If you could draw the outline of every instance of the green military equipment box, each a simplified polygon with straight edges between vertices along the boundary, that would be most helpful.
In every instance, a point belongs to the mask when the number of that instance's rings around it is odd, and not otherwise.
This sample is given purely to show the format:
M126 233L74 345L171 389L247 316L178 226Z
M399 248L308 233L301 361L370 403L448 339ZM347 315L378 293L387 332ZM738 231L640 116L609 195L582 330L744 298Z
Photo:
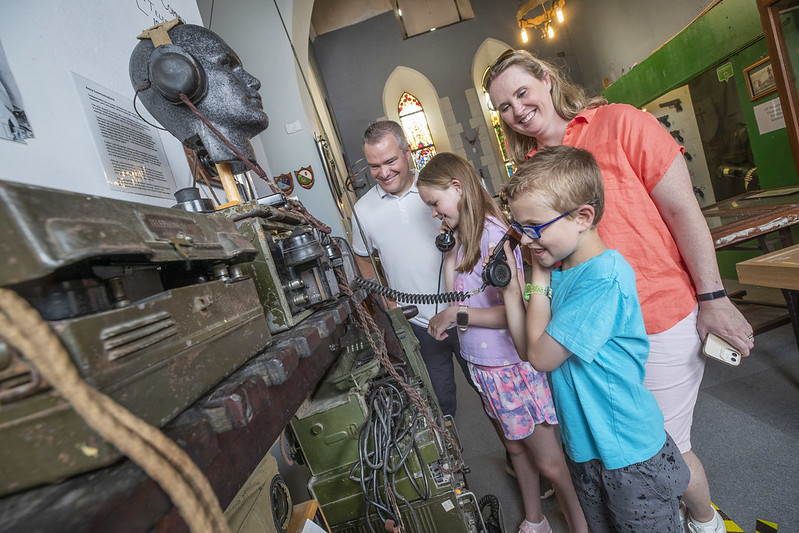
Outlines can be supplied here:
M241 274L239 263L252 260L257 252L226 216L196 213L4 182L0 184L0 285L14 290L34 307L57 334L83 379L152 425L162 426L271 342L271 335L251 279ZM0 485L0 495L104 466L120 458L120 453L101 439L39 375L37 370L12 346L8 345L0 332Z
M376 384L391 382L362 333L352 328L341 340L343 354L318 388L297 412L291 423L291 434L312 474L308 484L309 493L319 504L333 531L367 532L367 507L361 478L366 475L359 466L373 450L361 448L362 427L373 414L370 410L371 393ZM384 473L386 479L377 483L393 486L404 522L416 524L410 530L423 531L478 531L476 524L482 521L475 497L465 489L465 478L462 472L445 472L453 462L453 451L440 435L431 429L424 418L408 410L400 425L407 429L391 460L403 465L395 473ZM397 339L389 348L411 387L423 398L433 419L443 424L458 446L458 438L451 417L443 418L435 399L417 341L401 309L393 309L387 313ZM369 520L376 524L375 530L383 529L371 506ZM396 453L401 447L407 454L401 461ZM374 479L365 483L373 489Z

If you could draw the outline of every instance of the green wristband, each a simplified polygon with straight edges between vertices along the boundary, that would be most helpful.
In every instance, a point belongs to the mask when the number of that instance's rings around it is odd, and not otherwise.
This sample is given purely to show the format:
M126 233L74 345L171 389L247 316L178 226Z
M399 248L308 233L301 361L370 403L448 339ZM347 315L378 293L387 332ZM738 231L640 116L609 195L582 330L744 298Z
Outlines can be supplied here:
M528 283L525 287L523 296L525 301L529 301L531 294L542 294L547 296L551 301L552 297L552 291L551 287L547 286L530 284Z

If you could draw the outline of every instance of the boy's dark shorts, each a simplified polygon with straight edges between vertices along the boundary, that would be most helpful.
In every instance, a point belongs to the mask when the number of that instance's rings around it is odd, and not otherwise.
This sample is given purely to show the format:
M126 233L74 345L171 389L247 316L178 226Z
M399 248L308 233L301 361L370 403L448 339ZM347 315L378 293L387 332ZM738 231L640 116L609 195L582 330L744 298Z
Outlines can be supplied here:
M595 533L608 531L637 532L649 531L682 533L679 506L679 501L690 479L690 472L673 440L668 435L664 446L650 459L621 468L611 470L605 469L602 461L597 459L582 463L576 463L567 457L567 461L575 489L591 530Z

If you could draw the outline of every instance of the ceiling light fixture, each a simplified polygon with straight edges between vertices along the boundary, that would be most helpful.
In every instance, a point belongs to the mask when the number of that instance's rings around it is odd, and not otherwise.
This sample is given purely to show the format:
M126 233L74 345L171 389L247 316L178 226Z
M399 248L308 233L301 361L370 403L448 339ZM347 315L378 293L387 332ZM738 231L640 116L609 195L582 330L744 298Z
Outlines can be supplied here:
M526 28L538 28L542 33L542 37L554 38L554 30L552 22L554 18L560 23L564 22L563 8L565 7L565 0L530 0L520 7L517 13L517 21L520 28L522 41L526 43L528 39Z

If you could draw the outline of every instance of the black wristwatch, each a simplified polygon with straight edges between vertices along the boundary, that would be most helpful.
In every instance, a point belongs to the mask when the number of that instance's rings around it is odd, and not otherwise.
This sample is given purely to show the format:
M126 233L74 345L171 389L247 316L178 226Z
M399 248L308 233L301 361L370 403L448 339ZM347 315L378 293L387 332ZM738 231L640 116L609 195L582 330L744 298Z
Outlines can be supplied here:
M468 307L465 305L460 305L456 317L456 323L460 331L466 331L468 327L469 320L468 313Z

